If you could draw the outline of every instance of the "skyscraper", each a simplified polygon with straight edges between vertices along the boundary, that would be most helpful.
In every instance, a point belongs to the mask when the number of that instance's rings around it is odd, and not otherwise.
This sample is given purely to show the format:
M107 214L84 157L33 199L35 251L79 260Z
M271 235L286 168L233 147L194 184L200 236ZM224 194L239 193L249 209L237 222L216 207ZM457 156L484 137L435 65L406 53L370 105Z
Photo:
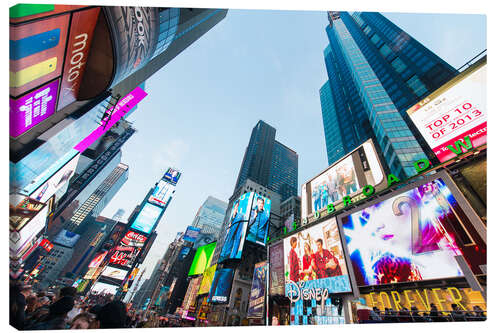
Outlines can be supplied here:
M298 154L275 139L276 129L261 120L260 120L252 131L251 137L244 156L236 184L235 191L249 179L280 194L282 202L292 196L297 195L298 177Z
M224 220L225 214L227 207L227 203L220 200L211 196L209 196L202 205L199 209L193 221L192 226L196 227L201 229L200 233L218 235L222 227Z
M457 71L447 63L379 13L358 12L351 15L345 12L328 12L329 25L325 28L330 44L323 50L329 80L320 88L320 95L328 159L330 165L370 137L374 138L390 171L401 176L410 176L416 173L412 164L416 160L432 156L426 144L406 114L407 109L456 75Z

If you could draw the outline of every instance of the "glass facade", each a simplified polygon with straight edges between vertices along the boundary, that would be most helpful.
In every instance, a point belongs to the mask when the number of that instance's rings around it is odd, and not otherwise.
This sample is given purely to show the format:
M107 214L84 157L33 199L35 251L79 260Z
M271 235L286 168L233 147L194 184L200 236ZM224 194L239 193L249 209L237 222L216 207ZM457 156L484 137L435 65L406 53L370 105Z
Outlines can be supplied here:
M329 14L330 23L326 29L330 44L325 50L324 54L329 80L320 90L320 94L329 164L334 162L370 137L375 139L390 171L400 176L411 176L415 174L413 162L422 158L427 158L428 148L405 113L406 109L456 75L457 71L379 13L354 13L352 16L345 12L341 12L334 16Z
M198 211L191 226L195 227L200 228L202 233L207 233L215 235L218 235L222 227L227 207L227 203L213 197L208 197Z

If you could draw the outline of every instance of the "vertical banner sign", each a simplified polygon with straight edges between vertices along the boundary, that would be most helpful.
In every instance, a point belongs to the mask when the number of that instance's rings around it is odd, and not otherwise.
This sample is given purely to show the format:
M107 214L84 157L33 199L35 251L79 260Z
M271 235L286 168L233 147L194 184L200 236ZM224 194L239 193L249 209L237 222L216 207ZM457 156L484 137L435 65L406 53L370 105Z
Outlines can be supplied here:
M10 98L10 120L10 136L14 138L18 137L54 114L55 110L59 80L55 80L30 93L29 93L18 99Z
M269 267L270 275L270 295L285 295L285 285L284 258L284 254L283 243L284 242L280 241L274 244L269 247L269 253L270 269Z
M92 42L95 26L100 12L100 8L93 8L83 11L75 12L72 17L69 39L66 55L59 97L58 110L77 100L78 93L83 75L86 66L88 55Z
M438 158L440 162L444 162L455 157L463 151L462 147L469 149L482 145L486 143L487 129L486 88L486 63L475 68L468 69L437 90L422 101L410 108L407 112L410 117Z
M266 288L266 281L267 269L266 262L262 262L255 265L253 278L248 309L247 318L262 318L264 313L265 292Z

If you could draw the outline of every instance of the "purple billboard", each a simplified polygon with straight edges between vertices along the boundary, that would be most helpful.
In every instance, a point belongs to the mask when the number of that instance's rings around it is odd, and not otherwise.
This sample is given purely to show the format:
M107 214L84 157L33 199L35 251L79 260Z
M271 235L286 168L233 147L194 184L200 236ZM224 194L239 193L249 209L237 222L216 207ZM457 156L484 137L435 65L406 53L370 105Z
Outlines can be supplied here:
M36 90L17 99L10 99L10 136L15 138L21 135L54 114L57 100L57 94L59 83L59 79L47 84Z

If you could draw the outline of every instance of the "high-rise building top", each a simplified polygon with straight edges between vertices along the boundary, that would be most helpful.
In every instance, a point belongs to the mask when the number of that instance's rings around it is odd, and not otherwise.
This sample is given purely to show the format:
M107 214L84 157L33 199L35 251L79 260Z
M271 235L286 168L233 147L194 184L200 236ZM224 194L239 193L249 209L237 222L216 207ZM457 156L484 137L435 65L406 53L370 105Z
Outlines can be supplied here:
M220 200L211 196L209 196L202 205L199 209L193 221L192 226L195 227L200 228L202 233L214 234L215 235L219 233L221 229L224 219L225 214L227 207L227 203Z
M297 195L298 177L298 154L286 146L275 140L276 132L275 128L260 120L253 129L241 166L235 188L235 191L243 185L247 179L249 179L278 193L281 195L282 200L286 200L290 196Z
M320 94L329 165L333 163L370 137L374 138L390 171L401 176L410 176L414 174L413 161L426 157L430 150L404 111L457 74L456 70L379 13L354 13L352 16L345 12L328 12L329 24L326 28L329 44L324 53L326 67L329 79L320 90Z

